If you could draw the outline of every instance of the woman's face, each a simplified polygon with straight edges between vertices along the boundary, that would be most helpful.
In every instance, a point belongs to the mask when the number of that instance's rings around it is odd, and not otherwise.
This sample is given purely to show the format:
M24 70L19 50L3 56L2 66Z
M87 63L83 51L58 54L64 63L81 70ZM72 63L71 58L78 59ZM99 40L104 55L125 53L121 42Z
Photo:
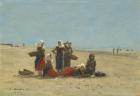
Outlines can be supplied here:
M95 56L90 56L90 59L93 60L95 59Z
M37 47L37 50L41 50L43 48L41 47Z
M58 45L61 46L61 42L58 42Z
M68 44L70 48L72 45L71 43Z
M66 43L66 47L69 47L69 45L70 44Z

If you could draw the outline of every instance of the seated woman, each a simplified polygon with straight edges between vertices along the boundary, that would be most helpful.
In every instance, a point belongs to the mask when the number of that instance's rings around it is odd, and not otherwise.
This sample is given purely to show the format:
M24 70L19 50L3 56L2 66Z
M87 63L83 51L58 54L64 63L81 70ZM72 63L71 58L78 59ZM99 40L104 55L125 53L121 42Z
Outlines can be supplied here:
M85 64L82 63L82 64L75 66L74 69L73 76L84 76L85 74Z
M94 75L93 74L95 73L96 65L95 55L92 53L89 55L89 57L86 64L86 74Z
M66 76L76 76L85 77L89 77L89 76L94 74L95 72L96 63L95 56L94 54L90 54L86 64L83 64L83 63L79 65L77 65L73 67L68 67L64 68L63 75Z
M77 65L73 67L65 67L62 73L62 75L66 77L67 76L84 76L85 70L85 65L83 64L79 64L81 65Z
M43 76L44 78L45 74L47 74L50 69L53 69L53 65L52 67L53 61L52 56L49 52L46 56L46 63L45 68L43 72Z

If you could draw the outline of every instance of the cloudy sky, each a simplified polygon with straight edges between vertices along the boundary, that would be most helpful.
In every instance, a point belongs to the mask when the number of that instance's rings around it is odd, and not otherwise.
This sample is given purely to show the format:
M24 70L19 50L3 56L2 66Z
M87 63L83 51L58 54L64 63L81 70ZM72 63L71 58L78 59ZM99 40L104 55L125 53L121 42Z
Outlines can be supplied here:
M48 47L52 47L56 45L57 41L60 40L66 41L68 40L72 42L75 48L111 48L116 47L129 48L133 48L140 49L140 0L0 0L0 42L23 43L23 42L30 45L34 45L35 42L41 39L45 41Z

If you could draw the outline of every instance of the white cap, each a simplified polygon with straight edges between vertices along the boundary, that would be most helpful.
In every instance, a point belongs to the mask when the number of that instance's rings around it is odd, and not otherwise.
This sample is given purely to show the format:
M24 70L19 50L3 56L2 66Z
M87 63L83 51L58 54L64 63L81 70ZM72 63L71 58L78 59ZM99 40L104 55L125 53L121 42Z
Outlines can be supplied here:
M36 43L36 47L43 47L44 46L44 42L45 41L41 40L40 41Z

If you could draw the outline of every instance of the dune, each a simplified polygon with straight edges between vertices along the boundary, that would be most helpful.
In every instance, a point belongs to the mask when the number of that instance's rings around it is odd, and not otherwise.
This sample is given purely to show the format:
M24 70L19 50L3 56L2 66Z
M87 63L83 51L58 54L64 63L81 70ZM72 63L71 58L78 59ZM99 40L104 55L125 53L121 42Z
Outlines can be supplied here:
M35 50L35 48L27 47L16 47L4 46L0 45L0 96L140 96L140 56L139 52L138 52L134 54L129 54L111 55L113 54L107 52L93 51L95 53L97 64L97 71L102 71L106 73L107 75L106 77L100 78L95 77L93 78L75 78L71 77L65 78L60 77L54 78L46 78L44 79L34 76L27 77L19 76L18 73L19 70L25 68L34 71L34 57L30 57L28 56L28 52ZM85 63L88 57L89 52L85 51L74 51L74 54L80 58L76 61L72 61L72 66L74 66L81 63ZM51 52L51 49L46 49L46 53ZM55 63L54 66L55 68Z

